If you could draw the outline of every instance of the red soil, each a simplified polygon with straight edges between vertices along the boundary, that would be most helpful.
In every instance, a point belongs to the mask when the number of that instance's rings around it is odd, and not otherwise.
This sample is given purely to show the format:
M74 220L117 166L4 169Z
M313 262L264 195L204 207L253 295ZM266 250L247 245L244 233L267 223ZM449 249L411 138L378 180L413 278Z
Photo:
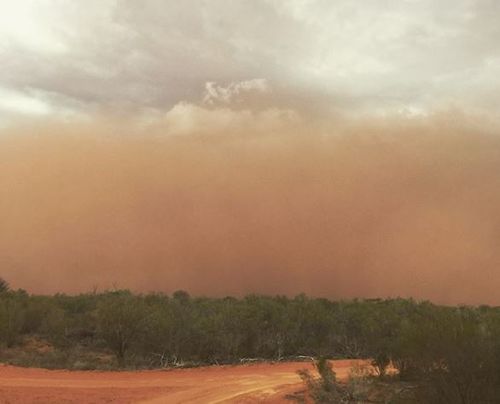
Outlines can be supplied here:
M302 390L301 380L296 372L301 369L312 369L312 364L305 362L290 362L274 364L265 363L249 365L208 367L189 369L142 371L134 372L127 371L121 372L78 371L50 370L0 366L0 403L92 403L96 404L109 403L148 403L152 404L169 403L275 403L286 402L285 395ZM332 363L339 379L346 379L353 366L367 366L367 361L351 360L337 360Z

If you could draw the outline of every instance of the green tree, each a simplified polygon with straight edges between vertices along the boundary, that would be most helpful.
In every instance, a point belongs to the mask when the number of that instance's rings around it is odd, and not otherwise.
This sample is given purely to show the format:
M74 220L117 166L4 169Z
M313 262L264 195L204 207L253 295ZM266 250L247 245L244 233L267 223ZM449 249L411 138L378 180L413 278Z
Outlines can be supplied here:
M132 295L128 292L119 291L111 293L98 305L97 314L97 318L99 335L104 339L108 346L115 354L119 364L123 366L125 363L126 354L134 344L137 344L145 327L148 314L145 305L141 299Z
M18 294L9 294L0 298L0 340L9 347L10 347L17 343L19 340L24 323L25 311L25 302L23 297Z
M10 290L10 286L8 282L3 278L0 277L0 294L3 294L9 291Z

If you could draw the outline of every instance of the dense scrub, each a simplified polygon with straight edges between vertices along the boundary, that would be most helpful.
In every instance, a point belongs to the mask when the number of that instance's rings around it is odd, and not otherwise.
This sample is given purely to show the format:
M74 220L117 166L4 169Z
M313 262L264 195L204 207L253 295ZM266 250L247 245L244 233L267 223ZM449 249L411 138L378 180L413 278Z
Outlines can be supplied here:
M125 290L69 296L62 294L51 296L30 295L22 290L12 291L4 284L0 291L0 360L18 364L67 368L160 367L187 364L232 363L255 358L277 360L300 356L335 358L372 358L382 378L390 362L398 371L400 380L415 384L415 399L419 402L435 402L464 403L497 402L500 392L500 307L447 307L405 299L333 301L301 295L293 298L251 295L240 299L230 297L222 298L190 297L188 293L179 291L170 296L163 294L136 295Z

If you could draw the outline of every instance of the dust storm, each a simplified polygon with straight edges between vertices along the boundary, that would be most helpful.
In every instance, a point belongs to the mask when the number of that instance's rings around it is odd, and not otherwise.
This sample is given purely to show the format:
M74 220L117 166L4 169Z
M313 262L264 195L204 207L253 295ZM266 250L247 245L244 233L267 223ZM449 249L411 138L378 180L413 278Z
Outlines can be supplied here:
M500 285L498 241L500 234L500 138L475 128L431 122L381 125L364 121L338 133L315 133L315 128L289 129L267 135L245 127L238 131L174 136L143 133L128 134L95 125L47 125L42 128L6 129L0 138L0 262L2 274L12 285L36 293L77 292L118 287L144 292L185 289L192 293L218 296L254 293L295 295L302 292L331 298L409 296L444 303L500 303L496 291Z

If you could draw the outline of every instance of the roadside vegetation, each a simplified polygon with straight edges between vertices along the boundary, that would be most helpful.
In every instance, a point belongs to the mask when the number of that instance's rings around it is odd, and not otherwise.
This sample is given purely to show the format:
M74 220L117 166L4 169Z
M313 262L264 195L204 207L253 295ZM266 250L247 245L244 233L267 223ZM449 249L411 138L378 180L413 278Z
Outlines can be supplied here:
M293 298L252 295L237 299L232 297L221 298L191 297L186 291L179 291L170 296L165 294L134 294L126 290L87 293L74 296L59 294L52 296L31 295L22 290L12 290L6 282L0 279L0 361L22 366L77 369L134 369L238 363L259 360L282 360L304 358L372 358L378 376L365 375L346 385L339 384L325 359L317 362L318 376L302 373L310 399L320 402L363 402L363 394L372 401L376 392L386 391L394 400L380 402L467 403L497 402L500 395L500 308L485 306L446 307L407 299L379 299L336 301L299 295Z

